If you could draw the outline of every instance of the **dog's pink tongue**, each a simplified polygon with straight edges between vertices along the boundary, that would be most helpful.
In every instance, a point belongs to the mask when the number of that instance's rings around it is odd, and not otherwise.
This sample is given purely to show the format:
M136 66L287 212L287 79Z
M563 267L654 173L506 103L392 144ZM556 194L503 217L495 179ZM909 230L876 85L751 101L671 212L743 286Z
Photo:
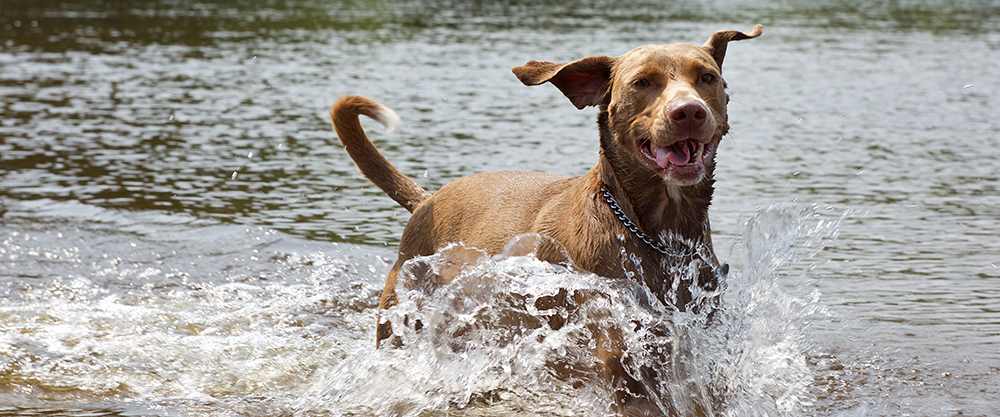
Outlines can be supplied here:
M692 140L685 140L676 143L668 147L656 146L651 146L657 166L666 169L670 163L677 166L683 166L688 164L691 160L691 154L692 150L691 145Z

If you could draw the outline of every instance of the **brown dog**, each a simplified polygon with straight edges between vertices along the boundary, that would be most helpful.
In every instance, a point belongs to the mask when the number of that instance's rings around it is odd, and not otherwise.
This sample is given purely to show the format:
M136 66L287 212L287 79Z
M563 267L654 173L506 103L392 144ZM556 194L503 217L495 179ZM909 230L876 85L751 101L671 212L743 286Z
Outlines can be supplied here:
M708 213L713 191L715 154L721 139L728 131L726 85L720 73L728 42L758 37L763 30L759 24L749 32L718 31L702 46L683 44L641 46L619 57L590 57L566 64L531 61L512 70L524 85L554 84L578 107L597 106L601 150L598 164L584 176L569 178L537 172L501 172L477 174L455 180L431 195L392 166L368 139L357 117L362 113L393 129L400 121L389 108L360 96L345 96L332 107L331 116L336 133L363 174L412 214L401 238L398 259L390 271L380 303L381 310L396 305L395 286L403 263L417 256L431 255L457 241L491 255L499 253L514 238L527 232L549 237L558 244L542 239L535 253L540 259L563 263L568 254L573 266L604 277L640 279L663 302L683 310L694 297L693 290L716 291L719 263L712 250ZM623 405L643 396L643 387L622 370L620 345L605 339L598 347L606 378L615 385L617 401ZM378 323L377 341L391 337L391 323Z

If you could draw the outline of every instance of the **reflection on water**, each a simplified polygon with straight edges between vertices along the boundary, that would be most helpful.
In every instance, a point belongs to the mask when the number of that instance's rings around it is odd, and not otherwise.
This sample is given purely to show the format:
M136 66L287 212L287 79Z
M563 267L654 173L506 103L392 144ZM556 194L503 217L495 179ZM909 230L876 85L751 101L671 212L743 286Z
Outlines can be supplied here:
M728 52L731 133L720 146L717 191L711 214L718 254L733 265L725 325L703 333L678 321L683 339L705 354L683 359L697 377L660 393L722 400L718 415L996 415L1000 387L997 346L1000 341L1000 224L999 108L1000 6L993 1L811 2L677 2L435 1L3 1L0 12L0 415L334 414L395 408L402 413L465 411L489 415L538 412L557 414L605 404L599 383L573 390L519 359L540 358L573 344L524 343L508 350L473 349L477 360L413 350L373 352L375 305L407 214L360 176L330 130L326 112L336 97L349 93L369 95L393 107L404 118L402 134L373 137L392 162L429 190L473 172L518 169L579 176L597 161L593 111L575 111L555 89L522 87L508 70L530 59L567 61L594 54L618 55L642 43L703 42L713 30L765 24L765 36ZM605 283L547 266L495 263L479 275L543 293L560 281L532 282L550 276L608 291ZM452 371L469 365L490 381ZM622 314L649 314L624 302ZM544 333L547 343L563 335Z
M808 30L837 28L853 18L856 26L932 31L968 31L997 22L1000 11L995 5L972 3L963 5L903 4L857 8L847 2L832 6L784 6L764 4L749 8L707 4L658 7L641 3L623 10L603 3L387 2L217 2L195 3L129 2L6 2L0 18L4 53L0 55L0 103L3 109L0 145L4 193L22 199L51 198L81 201L100 206L188 213L233 222L270 226L313 239L394 244L404 219L357 176L330 131L322 112L339 94L363 93L390 98L404 115L405 136L386 138L382 146L407 173L428 175L425 184L433 189L456 177L481 170L554 168L561 174L577 175L593 164L596 152L592 121L567 109L540 120L569 119L573 125L524 130L521 115L535 114L557 103L537 103L538 92L521 88L506 70L529 59L573 59L585 54L618 54L641 42L661 42L674 39L696 42L724 21L779 21ZM871 79L907 64L887 62L888 70L875 69L862 78L838 80L833 91L791 91L805 98L872 89ZM814 59L818 65L852 71L841 60L835 36L816 34L824 42ZM772 75L778 83L803 76L783 67L743 79L735 88ZM962 100L984 101L972 76L954 83L974 86ZM520 154L521 145L535 147L540 155L559 155L558 162ZM671 28L659 22L678 20L713 29ZM793 34L779 25L768 36L785 41ZM547 137L587 138L577 144L552 143ZM745 55L788 52L756 46ZM844 52L854 65L860 45L852 44ZM830 173L795 170L795 179ZM732 72L770 63L762 59L759 64L733 65ZM869 129L880 125L880 114L861 125ZM845 125L844 120L830 120L817 128ZM846 112L856 97L830 111ZM603 33L605 46L589 46ZM920 36L904 33L896 43ZM881 147L866 150L865 155L879 155ZM378 74L389 69L393 82ZM818 188L840 186L826 180ZM927 14L936 19L907 18ZM752 103L766 109L767 102Z
M302 0L274 1L217 0L213 1L112 1L88 0L71 2L10 0L6 2L0 20L0 35L8 41L6 47L25 46L51 51L80 50L112 52L123 43L211 46L234 40L251 42L255 39L291 36L300 40L318 35L324 31L367 32L376 38L400 39L431 28L449 28L463 31L529 29L548 31L571 30L598 26L681 21L713 23L743 21L784 22L814 28L870 28L940 32L956 31L987 34L995 29L1000 18L1000 6L990 1L937 2L928 0L874 4L858 1L737 4L724 1L666 3L644 0L629 2L628 7L605 0L581 1L527 1L523 0L454 2L421 0L333 1Z

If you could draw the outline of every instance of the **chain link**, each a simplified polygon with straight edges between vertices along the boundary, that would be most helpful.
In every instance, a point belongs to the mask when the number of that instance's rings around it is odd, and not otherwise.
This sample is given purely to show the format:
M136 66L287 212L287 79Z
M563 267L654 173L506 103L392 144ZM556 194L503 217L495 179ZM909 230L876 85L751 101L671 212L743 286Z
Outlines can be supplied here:
M603 185L601 188L601 192L605 200L617 217L630 232L654 249L665 255L670 255L672 252L664 246L654 241L647 235L640 230L637 225L632 222L625 214L614 197L612 195Z
M654 249L664 255L678 256L678 252L670 250L665 246L654 241L639 229L626 215L616 200L608 190L603 186L601 186L601 192L605 200L616 216L630 232ZM711 267L714 271L717 282L723 283L729 271L729 267L728 263L724 263L716 267L712 267L710 262L703 267ZM680 256L694 256L697 254L689 247L693 251L685 255Z

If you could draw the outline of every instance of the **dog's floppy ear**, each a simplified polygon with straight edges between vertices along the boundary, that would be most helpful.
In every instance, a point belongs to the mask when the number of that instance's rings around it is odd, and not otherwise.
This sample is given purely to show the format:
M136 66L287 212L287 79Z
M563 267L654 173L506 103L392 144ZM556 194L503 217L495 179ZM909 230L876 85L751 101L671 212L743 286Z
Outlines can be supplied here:
M728 42L754 38L758 36L762 33L762 25L758 24L754 28L747 32L741 32L733 30L716 31L703 46L714 59L721 70L727 48Z
M529 61L523 65L511 69L523 84L530 86L538 85L549 81L558 88L579 110L587 106L599 105L604 101L610 82L612 69L615 59L607 56L595 56L581 59L567 64L533 61Z

